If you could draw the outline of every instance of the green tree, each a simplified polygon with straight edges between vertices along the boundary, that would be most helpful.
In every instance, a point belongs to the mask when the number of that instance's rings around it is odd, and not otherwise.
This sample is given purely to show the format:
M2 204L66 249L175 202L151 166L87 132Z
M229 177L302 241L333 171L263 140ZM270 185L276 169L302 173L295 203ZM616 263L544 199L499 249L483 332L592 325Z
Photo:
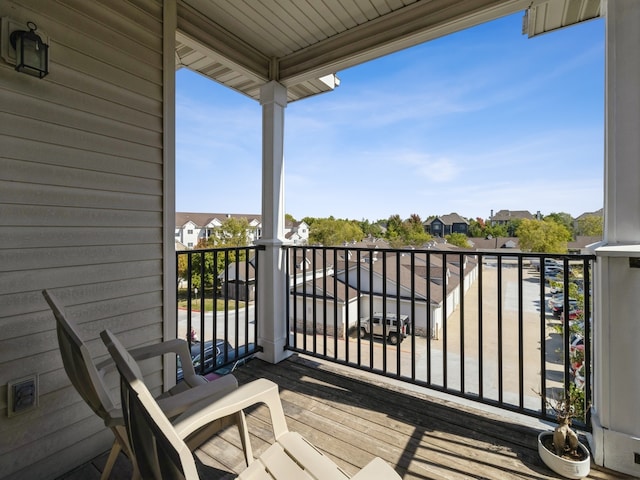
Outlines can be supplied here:
M573 217L569 213L563 212L554 213L547 214L544 218L544 220L552 220L559 224L564 226L569 232L573 233Z
M520 247L523 251L527 251L541 253L567 253L567 242L571 240L571 232L564 226L552 220L535 220L523 219L516 233L518 237Z
M491 236L495 238L500 237L507 237L509 236L508 232L507 225L498 224L500 225L487 225L484 230L485 236Z
M309 244L320 244L326 246L338 246L344 244L345 242L360 241L365 237L357 221L346 220L330 217L323 219L314 219L310 227Z
M452 234L444 236L448 243L464 248L471 248L471 244L469 242L467 235L460 233L452 233Z
M387 223L387 229L385 237L390 243L397 241L401 241L402 235L403 226L403 222L399 214L394 214L388 218Z
M246 251L240 247L248 246L249 242L248 234L251 227L246 218L235 218L231 217L224 221L221 226L214 228L208 239L199 241L195 249L197 250L217 248L232 250L213 252L207 252L192 255L192 286L201 289L219 288L217 279L227 266L237 261L244 261L246 257ZM232 248L241 248L236 251ZM201 269L204 261L204 270Z
M408 219L403 222L400 234L400 239L403 246L409 245L414 246L420 246L426 243L433 237L425 232L423 222L418 214L412 214Z
M211 289L214 285L214 281L219 273L218 267L214 261L214 253L210 252L199 252L191 254L191 284L192 288L197 288L202 291L204 289ZM200 242L196 248L197 249L203 249L204 242Z
M469 237L482 238L486 237L485 232L486 226L484 220L479 217L474 220L473 219L469 221L469 226L468 233Z
M417 246L421 246L432 238L429 234L425 232L423 222L418 214L413 214L407 219L403 221L399 215L395 214L388 218L387 222L387 230L384 237L392 248L401 248L408 245Z
M589 215L578 219L577 224L576 231L576 235L587 236L603 236L603 217L595 215Z
M215 229L212 238L215 238L215 247L238 247L249 245L248 234L250 227L247 219L243 217L241 218L235 218L231 217L224 221L221 226Z
M523 219L519 218L515 218L517 219L510 220L506 225L506 229L507 235L505 235L509 237L513 237L517 236L516 233Z
M379 222L371 223L368 219L364 219L359 222L359 226L363 233L365 237L369 236L373 237L377 237L379 238L383 236L382 229Z
M179 254L177 260L177 278L178 284L182 280L186 280L188 272L188 259L186 254Z

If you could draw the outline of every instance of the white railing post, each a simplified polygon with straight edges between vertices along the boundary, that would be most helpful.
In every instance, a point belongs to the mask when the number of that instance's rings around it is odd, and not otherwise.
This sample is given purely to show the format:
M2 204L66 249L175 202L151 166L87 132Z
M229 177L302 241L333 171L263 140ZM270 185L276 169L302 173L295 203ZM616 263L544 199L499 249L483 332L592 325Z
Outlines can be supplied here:
M593 428L592 450L597 464L635 476L640 476L640 416L637 409L640 404L640 349L637 344L640 337L640 263L640 135L640 57L637 52L640 44L640 3L636 0L604 0L602 6L606 20L605 60L606 64L605 107L605 185L604 214L605 228L603 242L592 247L597 256L594 279L593 370L594 383L592 416Z
M262 213L263 237L255 243L265 248L259 253L258 286L258 341L263 350L259 356L268 362L276 363L286 358L289 353L285 351L286 339L286 304L287 296L285 263L286 255L281 247L285 244L284 231L284 121L284 110L287 104L287 89L274 80L261 87L260 100L262 107Z

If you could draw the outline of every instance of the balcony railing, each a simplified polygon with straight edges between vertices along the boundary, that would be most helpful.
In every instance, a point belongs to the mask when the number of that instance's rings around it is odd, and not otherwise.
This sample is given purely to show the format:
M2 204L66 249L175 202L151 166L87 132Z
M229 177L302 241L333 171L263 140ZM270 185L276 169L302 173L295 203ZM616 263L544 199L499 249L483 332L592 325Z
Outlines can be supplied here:
M336 248L291 246L287 249L286 277L289 300L287 307L287 349L553 422L555 415L547 405L571 390L579 398L586 413L584 420L574 422L582 428L589 429L588 407L591 399L591 324L591 280L592 256L425 250L406 250L341 247ZM256 337L257 248L178 251L179 275L182 280L177 296L183 303L178 313L180 337L195 329L201 340L223 339L228 351L222 351L217 365L230 364L260 348ZM208 299L216 308L215 314L198 307ZM570 292L551 304L552 291ZM204 351L202 340L198 345Z
M176 257L178 277L177 288L177 315L176 334L178 338L184 338L189 342L196 369L200 374L221 373L233 370L238 363L251 356L260 349L257 343L256 312L258 299L256 285L258 266L257 247L226 248L178 251Z
M310 247L290 247L288 273L290 292L289 313L290 349L494 406L549 420L555 420L555 415L544 402L558 400L571 390L582 402L585 412L591 396L590 371L591 358L590 331L591 305L591 256L421 250L367 249L346 247L336 248ZM551 291L571 292L555 304L553 313L550 307ZM588 416L580 424L584 429L588 424Z

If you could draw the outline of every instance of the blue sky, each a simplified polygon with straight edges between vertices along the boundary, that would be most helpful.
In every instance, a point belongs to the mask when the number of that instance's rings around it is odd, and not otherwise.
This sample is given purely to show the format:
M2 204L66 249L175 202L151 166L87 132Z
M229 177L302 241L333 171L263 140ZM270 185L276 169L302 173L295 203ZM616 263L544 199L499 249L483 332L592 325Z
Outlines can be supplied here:
M604 105L604 22L599 19L530 39L521 34L522 13L452 35L337 73L342 84L333 92L292 103L285 109L285 211L299 220L306 216L377 220L398 214L404 219L417 212L422 218L456 212L468 218L489 218L492 209L526 210L543 213L566 212L576 216L603 207ZM255 214L261 212L261 108L257 102L182 68L177 74L176 211Z

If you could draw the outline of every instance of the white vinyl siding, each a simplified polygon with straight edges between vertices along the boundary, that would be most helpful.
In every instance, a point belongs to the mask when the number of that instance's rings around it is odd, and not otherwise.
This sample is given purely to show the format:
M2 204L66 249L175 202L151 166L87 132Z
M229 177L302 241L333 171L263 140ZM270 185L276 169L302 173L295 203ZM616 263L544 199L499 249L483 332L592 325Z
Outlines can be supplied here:
M110 327L128 347L156 342L163 338L163 165L162 4L161 0L111 1L60 0L56 1L28 0L12 1L0 0L0 15L22 23L33 21L50 44L50 74L42 80L16 72L13 67L0 59L0 432L0 479L54 478L109 448L113 436L73 389L64 371L58 350L54 318L41 294L42 288L52 289L79 325L93 355L101 359L107 354L98 333ZM39 406L32 411L7 418L7 382L32 374L39 374ZM152 390L162 389L162 366L158 360L144 366Z

